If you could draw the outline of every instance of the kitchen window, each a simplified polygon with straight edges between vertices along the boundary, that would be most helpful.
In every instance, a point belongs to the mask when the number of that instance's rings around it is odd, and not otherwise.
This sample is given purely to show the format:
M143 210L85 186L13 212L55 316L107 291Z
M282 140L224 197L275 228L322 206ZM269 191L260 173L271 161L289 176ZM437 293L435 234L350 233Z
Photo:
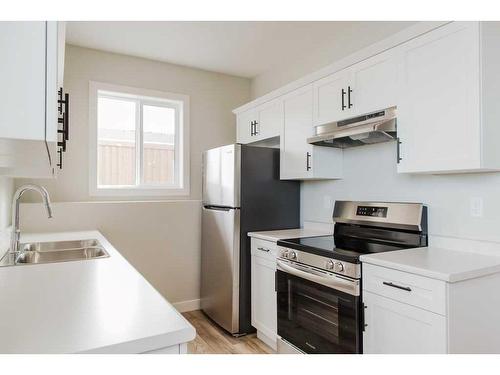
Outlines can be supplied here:
M136 197L184 195L189 195L189 122L188 118L189 96L94 82L90 82L90 114L90 196L127 196Z

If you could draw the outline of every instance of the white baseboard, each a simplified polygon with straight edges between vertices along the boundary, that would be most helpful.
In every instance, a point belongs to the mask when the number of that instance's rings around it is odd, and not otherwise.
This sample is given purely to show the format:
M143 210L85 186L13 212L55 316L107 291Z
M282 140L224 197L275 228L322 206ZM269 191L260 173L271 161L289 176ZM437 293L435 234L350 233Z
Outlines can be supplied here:
M171 304L180 312L187 312L197 310L201 309L200 308L200 299L194 299L196 300L191 300L178 302Z

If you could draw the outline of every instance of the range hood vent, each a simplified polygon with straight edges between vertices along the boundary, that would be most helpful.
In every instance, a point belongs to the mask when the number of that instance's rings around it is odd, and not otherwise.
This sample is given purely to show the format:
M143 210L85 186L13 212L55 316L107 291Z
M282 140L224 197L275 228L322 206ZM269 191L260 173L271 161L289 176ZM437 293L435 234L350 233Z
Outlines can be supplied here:
M383 142L392 140L396 138L396 108L392 107L384 110L375 112L354 118L319 126L316 127L316 136L308 138L307 142L314 145L341 148L345 148Z

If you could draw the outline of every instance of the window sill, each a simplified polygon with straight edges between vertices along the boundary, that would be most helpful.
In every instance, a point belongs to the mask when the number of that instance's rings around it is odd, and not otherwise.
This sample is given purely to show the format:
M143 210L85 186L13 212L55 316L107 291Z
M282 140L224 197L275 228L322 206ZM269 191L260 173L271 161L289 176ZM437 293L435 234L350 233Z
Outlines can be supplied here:
M159 187L155 188L143 188L139 187L137 188L94 188L89 191L89 195L92 197L155 197L190 196L190 189L186 187L187 188L163 188Z

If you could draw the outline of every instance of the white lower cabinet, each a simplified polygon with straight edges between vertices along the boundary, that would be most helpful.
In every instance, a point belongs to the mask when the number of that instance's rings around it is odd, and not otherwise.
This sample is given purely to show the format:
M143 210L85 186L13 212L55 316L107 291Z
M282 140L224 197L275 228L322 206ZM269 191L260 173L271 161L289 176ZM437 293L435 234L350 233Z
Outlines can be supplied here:
M277 298L275 288L276 256L276 243L268 241L252 238L251 245L251 324L257 329L257 336L268 345L276 350L277 328Z
M363 352L367 354L390 354L488 353L500 353L500 324L498 320L498 311L500 307L500 294L495 292L500 284L500 272L479 277L449 282L363 262L362 266L363 278L362 299L364 306Z
M440 315L369 292L363 291L363 299L365 306L365 329L363 337L363 351L368 354L385 353L397 354L414 353L431 353L435 354L446 353L446 318Z

